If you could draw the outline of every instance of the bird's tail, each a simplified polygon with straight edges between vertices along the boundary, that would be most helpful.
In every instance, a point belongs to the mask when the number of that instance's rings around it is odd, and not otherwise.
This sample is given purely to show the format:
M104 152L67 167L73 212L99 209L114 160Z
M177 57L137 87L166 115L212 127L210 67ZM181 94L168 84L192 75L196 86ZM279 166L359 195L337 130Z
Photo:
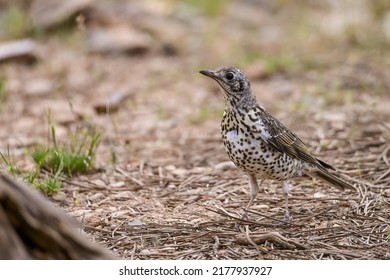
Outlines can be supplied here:
M355 189L351 184L350 184L341 179L340 178L324 169L320 169L310 174L312 175L312 176L325 181L331 184L340 190L343 191L346 189L356 190Z

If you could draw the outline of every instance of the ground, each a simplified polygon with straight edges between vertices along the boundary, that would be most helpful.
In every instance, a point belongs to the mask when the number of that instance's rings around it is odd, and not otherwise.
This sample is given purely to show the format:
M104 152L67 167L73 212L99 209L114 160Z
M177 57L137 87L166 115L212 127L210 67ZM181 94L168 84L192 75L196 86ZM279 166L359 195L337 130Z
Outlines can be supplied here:
M311 1L298 1L294 4L277 1L150 1L99 1L81 9L63 25L49 28L39 35L28 33L37 45L37 62L9 61L0 64L0 77L4 88L1 92L0 130L0 147L2 154L8 154L19 170L29 170L35 166L30 156L32 147L48 144L48 110L60 142L67 142L76 128L95 128L102 134L94 160L94 167L86 173L63 177L60 192L46 197L68 214L78 219L87 236L120 257L127 259L389 259L390 187L390 67L389 36L390 8L372 6L370 1L357 1L353 5L347 1L327 1L317 6ZM262 181L259 194L245 221L240 218L250 194L247 178L228 161L219 132L219 124L224 107L223 99L214 83L197 72L203 68L215 68L221 65L239 66L247 73L258 102L300 136L317 156L335 167L342 178L355 185L356 191L341 192L323 182L304 177L292 180L290 202L291 223L283 223L284 199L280 183L269 180ZM93 40L96 30L104 30L111 34L131 34L137 41L109 42L106 50ZM125 94L115 110L103 113L99 110L111 99ZM25 37L24 32L14 34L12 29L3 27L1 41ZM2 161L0 170L7 172L6 165ZM23 14L24 8L11 8Z

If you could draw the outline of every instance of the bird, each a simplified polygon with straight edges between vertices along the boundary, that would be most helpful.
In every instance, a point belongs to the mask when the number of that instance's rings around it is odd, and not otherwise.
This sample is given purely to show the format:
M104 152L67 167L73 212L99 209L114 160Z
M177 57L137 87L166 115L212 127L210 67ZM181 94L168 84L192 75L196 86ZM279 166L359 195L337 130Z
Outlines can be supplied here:
M289 183L290 179L307 175L326 181L341 191L346 189L355 190L353 186L336 175L334 167L313 155L305 143L292 131L287 128L283 123L273 116L263 107L259 105L251 88L250 81L240 69L234 67L222 66L214 70L200 70L199 72L217 82L225 102L225 107L220 127L224 146L228 156L233 163L248 176L251 195L242 218L247 218L247 210L252 206L259 191L258 180L269 179L281 182L285 200L284 204L285 208L284 222L289 222L290 218L288 205Z

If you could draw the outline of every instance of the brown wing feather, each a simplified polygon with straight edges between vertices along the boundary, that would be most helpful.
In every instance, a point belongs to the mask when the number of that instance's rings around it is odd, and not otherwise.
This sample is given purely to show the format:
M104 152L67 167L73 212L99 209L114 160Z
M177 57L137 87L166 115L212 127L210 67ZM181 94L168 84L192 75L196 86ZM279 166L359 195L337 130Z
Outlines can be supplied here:
M273 148L282 153L286 153L291 157L319 166L327 168L332 168L329 164L323 163L316 158L311 154L308 148L299 137L288 129L279 121L271 116L267 112L263 111L265 115L263 119L264 123L268 130L270 137L267 141Z

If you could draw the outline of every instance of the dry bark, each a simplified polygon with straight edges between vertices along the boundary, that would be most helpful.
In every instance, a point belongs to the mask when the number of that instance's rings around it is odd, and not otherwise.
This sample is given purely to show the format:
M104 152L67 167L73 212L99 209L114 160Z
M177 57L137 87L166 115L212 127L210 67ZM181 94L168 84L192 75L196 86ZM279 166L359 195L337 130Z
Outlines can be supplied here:
M2 175L0 178L0 259L113 259L114 257L83 237L76 221L71 218L55 207L40 194L24 184L13 179L7 176Z

